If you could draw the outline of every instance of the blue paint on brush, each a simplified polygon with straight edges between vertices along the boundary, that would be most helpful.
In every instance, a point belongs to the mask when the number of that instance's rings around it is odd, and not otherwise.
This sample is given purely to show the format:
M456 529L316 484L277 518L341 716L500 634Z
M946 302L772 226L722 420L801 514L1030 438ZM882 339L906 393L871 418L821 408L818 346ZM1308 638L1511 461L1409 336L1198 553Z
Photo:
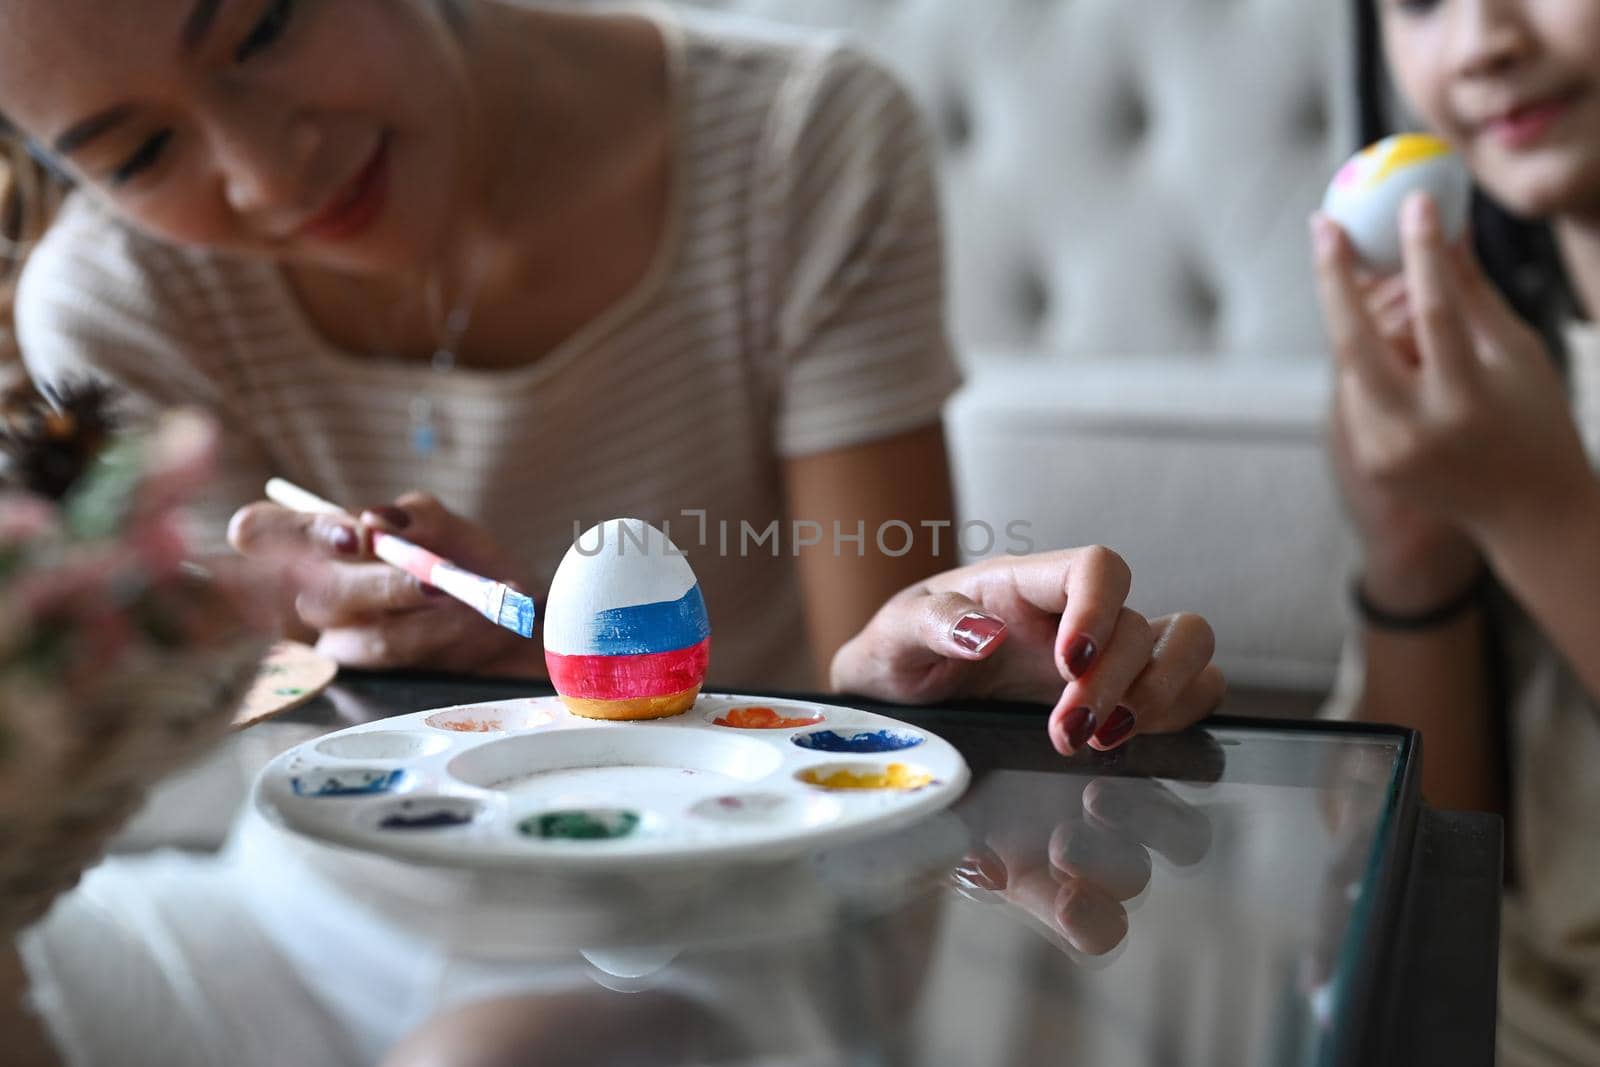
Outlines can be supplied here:
M536 618L536 608L533 599L507 588L497 621L499 625L516 633L525 638L531 638Z
M792 738L794 744L805 749L825 752L866 754L899 751L920 745L924 739L921 735L904 730L881 729L847 734L833 730L824 730L798 735Z

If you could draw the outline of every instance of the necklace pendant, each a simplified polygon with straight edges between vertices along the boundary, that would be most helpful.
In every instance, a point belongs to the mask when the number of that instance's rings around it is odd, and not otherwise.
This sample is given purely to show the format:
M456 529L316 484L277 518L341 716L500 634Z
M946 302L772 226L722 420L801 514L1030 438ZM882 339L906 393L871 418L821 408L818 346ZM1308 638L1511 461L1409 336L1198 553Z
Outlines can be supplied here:
M437 435L432 425L424 423L413 427L411 435L411 448L413 453L421 457L427 457L433 454L437 446Z
M410 447L415 455L425 458L431 456L436 450L438 443L438 435L436 430L434 406L426 397L414 397L411 406L411 418Z

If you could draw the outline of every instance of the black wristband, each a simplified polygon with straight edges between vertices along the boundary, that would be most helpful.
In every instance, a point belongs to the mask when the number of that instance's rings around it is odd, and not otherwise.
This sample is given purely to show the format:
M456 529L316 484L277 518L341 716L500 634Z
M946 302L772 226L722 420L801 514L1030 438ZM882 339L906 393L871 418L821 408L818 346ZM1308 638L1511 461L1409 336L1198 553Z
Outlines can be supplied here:
M1352 599L1358 614L1365 625L1376 629L1394 631L1420 631L1434 629L1465 615L1483 604L1491 586L1492 577L1489 568L1483 567L1470 583L1459 593L1438 605L1422 612L1401 614L1388 611L1374 604L1365 593L1360 575L1353 579L1351 587Z

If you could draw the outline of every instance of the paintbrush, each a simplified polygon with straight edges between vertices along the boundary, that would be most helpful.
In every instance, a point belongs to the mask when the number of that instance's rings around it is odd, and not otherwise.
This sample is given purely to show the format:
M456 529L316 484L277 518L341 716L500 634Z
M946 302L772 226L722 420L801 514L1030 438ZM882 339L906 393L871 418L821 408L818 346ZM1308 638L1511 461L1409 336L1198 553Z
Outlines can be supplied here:
M372 550L377 557L422 582L438 589L472 608L494 623L527 638L532 638L536 606L531 598L502 583L470 572L424 548L393 534L382 531L372 531ZM349 512L281 478L272 478L266 485L265 494L271 500L296 512L335 515L353 519Z

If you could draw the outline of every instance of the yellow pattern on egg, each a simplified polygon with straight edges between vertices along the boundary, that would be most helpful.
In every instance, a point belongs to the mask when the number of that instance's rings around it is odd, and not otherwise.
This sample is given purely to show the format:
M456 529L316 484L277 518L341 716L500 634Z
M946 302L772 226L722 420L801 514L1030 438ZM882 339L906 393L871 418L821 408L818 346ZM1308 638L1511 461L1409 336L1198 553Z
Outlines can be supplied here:
M1406 167L1447 155L1452 151L1448 143L1431 135L1411 133L1394 136L1384 143L1388 149L1378 166L1365 183L1368 188L1378 185L1395 172Z

